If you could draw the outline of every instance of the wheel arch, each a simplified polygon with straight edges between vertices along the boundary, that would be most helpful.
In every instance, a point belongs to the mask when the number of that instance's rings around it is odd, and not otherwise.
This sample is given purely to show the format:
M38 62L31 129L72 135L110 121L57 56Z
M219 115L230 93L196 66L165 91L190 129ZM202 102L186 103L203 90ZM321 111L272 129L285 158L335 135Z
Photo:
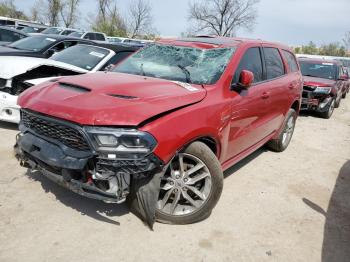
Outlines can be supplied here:
M300 111L300 101L299 100L295 100L291 106L290 108L295 110L297 113L298 115Z
M195 142L201 142L205 144L216 156L219 160L220 154L220 144L216 139L209 135L202 135L204 136L197 137L192 139L186 143L185 144L181 149L182 150L187 147L191 144Z

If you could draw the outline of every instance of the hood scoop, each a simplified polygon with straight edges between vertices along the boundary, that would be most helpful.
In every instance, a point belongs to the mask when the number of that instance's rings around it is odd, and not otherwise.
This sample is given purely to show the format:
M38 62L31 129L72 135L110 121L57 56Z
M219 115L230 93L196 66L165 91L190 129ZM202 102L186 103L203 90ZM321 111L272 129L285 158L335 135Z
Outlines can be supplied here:
M110 96L122 99L130 100L132 99L136 99L139 97L126 95L114 94L107 94Z
M86 93L92 91L88 88L77 85L72 84L63 82L59 82L59 87L81 93Z

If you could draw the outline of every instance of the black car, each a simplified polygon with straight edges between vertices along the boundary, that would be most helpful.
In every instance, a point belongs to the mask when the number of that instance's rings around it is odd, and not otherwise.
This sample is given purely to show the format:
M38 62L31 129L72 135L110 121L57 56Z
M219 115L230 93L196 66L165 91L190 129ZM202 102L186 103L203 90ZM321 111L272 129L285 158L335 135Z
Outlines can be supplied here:
M114 66L133 53L137 51L142 47L138 46L133 46L122 44L113 44L107 43L95 42L95 44L94 45L112 50L115 54L101 69L100 71L107 71L114 67Z
M10 44L11 43L27 37L29 36L28 34L22 31L7 27L0 27L0 45Z
M67 36L55 35L34 35L20 40L6 46L0 46L0 56L24 56L33 57L46 58L50 57L54 54L79 43L94 44L94 42L87 40Z

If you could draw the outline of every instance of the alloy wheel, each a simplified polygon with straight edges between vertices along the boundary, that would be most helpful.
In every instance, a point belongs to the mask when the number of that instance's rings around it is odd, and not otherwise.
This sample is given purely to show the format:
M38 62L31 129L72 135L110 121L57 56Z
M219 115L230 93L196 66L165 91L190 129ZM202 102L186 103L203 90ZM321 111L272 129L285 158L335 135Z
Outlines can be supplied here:
M211 192L212 186L212 179L208 168L202 160L192 155L184 153L179 153L172 161L169 166L167 171L161 181L161 188L157 206L157 208L160 212L168 215L177 216L189 215L199 210L207 201Z
M284 145L288 145L292 137L294 130L295 124L295 120L293 116L291 116L288 120L284 131L282 137L282 144Z

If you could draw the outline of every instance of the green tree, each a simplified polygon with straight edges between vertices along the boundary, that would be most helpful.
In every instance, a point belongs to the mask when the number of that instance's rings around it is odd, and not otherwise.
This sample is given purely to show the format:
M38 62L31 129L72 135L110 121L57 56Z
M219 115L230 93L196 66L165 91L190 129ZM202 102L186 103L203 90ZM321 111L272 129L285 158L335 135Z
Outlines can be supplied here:
M308 45L302 46L301 51L304 54L316 55L320 52L319 51L315 43L311 41L310 41Z
M14 3L14 0L3 0L1 1L0 2L0 16L3 16L18 19L28 19L28 17L21 11L17 9Z
M320 55L333 56L344 56L346 55L346 51L345 47L340 45L340 43L336 42L335 43L325 44L327 45L322 45L319 52Z

